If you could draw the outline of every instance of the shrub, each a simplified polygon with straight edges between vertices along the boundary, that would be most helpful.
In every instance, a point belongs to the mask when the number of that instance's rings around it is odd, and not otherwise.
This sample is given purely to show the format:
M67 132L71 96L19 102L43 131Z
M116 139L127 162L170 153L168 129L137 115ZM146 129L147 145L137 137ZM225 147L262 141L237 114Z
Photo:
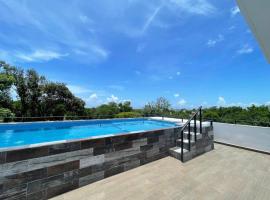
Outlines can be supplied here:
M142 117L142 115L140 113L136 112L122 112L115 115L116 118L133 118Z
M9 109L1 108L0 109L0 121L9 122L7 121L12 121L12 118L15 116L14 113L12 113Z

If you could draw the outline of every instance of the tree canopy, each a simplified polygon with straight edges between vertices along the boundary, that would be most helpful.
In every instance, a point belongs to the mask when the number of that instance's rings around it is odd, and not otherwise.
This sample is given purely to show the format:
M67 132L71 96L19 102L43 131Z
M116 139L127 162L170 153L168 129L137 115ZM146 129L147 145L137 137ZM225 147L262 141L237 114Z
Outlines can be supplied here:
M40 76L34 69L24 70L17 67L11 66L4 62L0 62L0 107L7 109L15 113L16 117L32 117L53 116L76 115L84 115L84 108L85 104L83 100L79 98L74 96L64 83L57 83L46 80L45 76ZM10 90L13 87L17 94L18 99L17 101L13 101L10 94Z
M106 118L115 118L113 117L121 118L125 118L123 117L129 118L141 116L142 115L138 112L135 112L132 107L131 104L131 102L127 101L118 103L112 102L110 102L106 104L103 104L95 108L92 108L86 109L86 114L92 118L99 118L97 119Z
M9 108L11 107L11 104L12 100L10 96L10 90L14 82L14 78L13 76L9 74L8 69L9 69L9 65L2 61L0 61L0 107Z
M155 102L150 102L147 104L145 106L143 110L144 114L147 115L156 115L167 114L173 109L171 109L171 105L167 99L163 97L159 97Z

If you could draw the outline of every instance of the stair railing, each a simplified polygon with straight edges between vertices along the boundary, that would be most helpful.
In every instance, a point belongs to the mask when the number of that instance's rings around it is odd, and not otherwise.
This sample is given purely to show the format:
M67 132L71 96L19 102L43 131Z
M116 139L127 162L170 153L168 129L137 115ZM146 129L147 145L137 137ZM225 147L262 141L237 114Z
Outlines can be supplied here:
M202 133L202 107L201 105L198 109L189 119L183 126L180 130L181 136L181 159L183 162L184 146L184 132L187 127L188 129L188 151L191 151L191 122L194 121L194 126L193 130L194 134L194 140L196 144L197 138L197 117L199 114L199 125L201 135Z

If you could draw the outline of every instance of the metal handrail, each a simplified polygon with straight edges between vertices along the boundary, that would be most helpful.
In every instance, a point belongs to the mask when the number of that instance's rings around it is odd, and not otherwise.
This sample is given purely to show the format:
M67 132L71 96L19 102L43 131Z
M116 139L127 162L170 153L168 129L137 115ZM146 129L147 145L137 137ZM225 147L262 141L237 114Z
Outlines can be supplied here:
M196 144L197 138L197 116L199 113L200 128L200 132L202 135L202 107L201 105L198 109L190 118L182 127L180 130L181 134L181 159L183 162L184 146L184 131L188 126L188 151L191 151L191 121L194 120L194 139Z
M196 115L200 112L200 116L201 115L202 107L201 105L197 110L189 119L183 126L181 129L181 131L185 129L189 123L193 120Z

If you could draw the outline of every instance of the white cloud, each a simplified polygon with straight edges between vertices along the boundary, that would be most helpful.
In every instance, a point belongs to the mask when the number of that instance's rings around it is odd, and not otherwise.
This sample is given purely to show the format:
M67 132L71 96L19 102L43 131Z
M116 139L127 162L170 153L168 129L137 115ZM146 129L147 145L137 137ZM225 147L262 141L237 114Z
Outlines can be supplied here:
M169 76L168 79L172 80L173 78L173 76Z
M216 37L218 38L213 39L209 39L207 43L208 48L209 47L213 47L216 46L217 43L224 41L224 36L221 34L220 34Z
M147 44L141 43L143 44L139 44L137 47L136 52L139 53L140 53L145 49L146 45Z
M225 106L226 104L225 98L221 96L217 98L219 99L218 100L217 105L220 106Z
M63 57L69 55L69 59L73 59L79 62L93 63L103 61L108 58L109 52L103 43L104 40L96 30L97 26L92 19L82 13L82 11L87 9L84 3L68 5L64 2L48 3L43 2L5 1L0 1L1 22L7 25L8 29L16 27L16 31L13 31L12 34L6 34L5 32L2 36L0 30L0 39L4 37L5 38L5 49L3 49L9 53L6 55L0 55L1 58L9 58L7 60L11 60L14 62L20 61L29 62L44 62ZM34 51L22 51L22 48ZM43 50L44 47L50 47L47 50L47 48ZM77 50L78 54L73 51Z
M98 99L98 97L96 93L92 93L94 94L90 95L89 99L91 100L95 100L94 101Z
M205 100L202 104L202 106L207 107L208 106L208 102L206 101Z
M105 59L108 57L109 53L110 52L105 49L99 46L94 46L96 45L92 46L92 51L101 57Z
M120 101L123 103L128 102L130 102L131 104L132 100L130 99L124 99Z
M238 54L249 54L253 52L254 50L250 45L246 44L243 46L243 47L238 50L237 51Z
M143 33L145 33L146 32L148 28L154 20L160 11L162 7L163 6L158 6L154 11L147 19L143 27L142 32Z
M100 99L97 93L92 93L89 97L83 98L82 99L86 102L86 106L89 107L93 107L98 106L103 103L102 99Z
M240 13L240 10L238 6L234 6L236 7L231 8L230 13L231 11L231 16L233 17Z
M184 106L187 102L186 100L182 99L180 100L176 103L180 106Z
M182 74L179 72L177 72L176 75L179 76Z
M217 42L214 40L209 39L207 43L207 46L210 47L214 47L215 46Z
M30 53L18 53L14 56L23 61L30 62L41 62L48 61L56 59L59 59L63 57L68 56L68 54L62 54L54 51L46 50L35 50L34 52Z
M139 76L140 74L141 76L141 71L136 70L135 73L135 74Z
M112 95L111 96L107 98L107 102L118 102L119 100L120 99L116 96Z
M67 86L71 92L77 95L85 94L90 93L93 91L87 88L81 87L83 86L73 85L67 85Z
M228 30L231 31L235 29L236 27L233 25L229 27Z
M216 10L216 8L210 3L206 0L171 0L169 1L178 6L178 8L186 12L191 14L204 15L208 15L213 14Z
M181 94L177 93L175 94L174 95L175 99L176 98L180 96L180 95Z
M89 18L85 15L79 15L79 18L82 23L87 23L89 20Z
M150 80L153 81L160 81L164 79L160 76L156 74L151 74L149 77Z
M270 106L270 101L269 101L265 103L265 105Z

